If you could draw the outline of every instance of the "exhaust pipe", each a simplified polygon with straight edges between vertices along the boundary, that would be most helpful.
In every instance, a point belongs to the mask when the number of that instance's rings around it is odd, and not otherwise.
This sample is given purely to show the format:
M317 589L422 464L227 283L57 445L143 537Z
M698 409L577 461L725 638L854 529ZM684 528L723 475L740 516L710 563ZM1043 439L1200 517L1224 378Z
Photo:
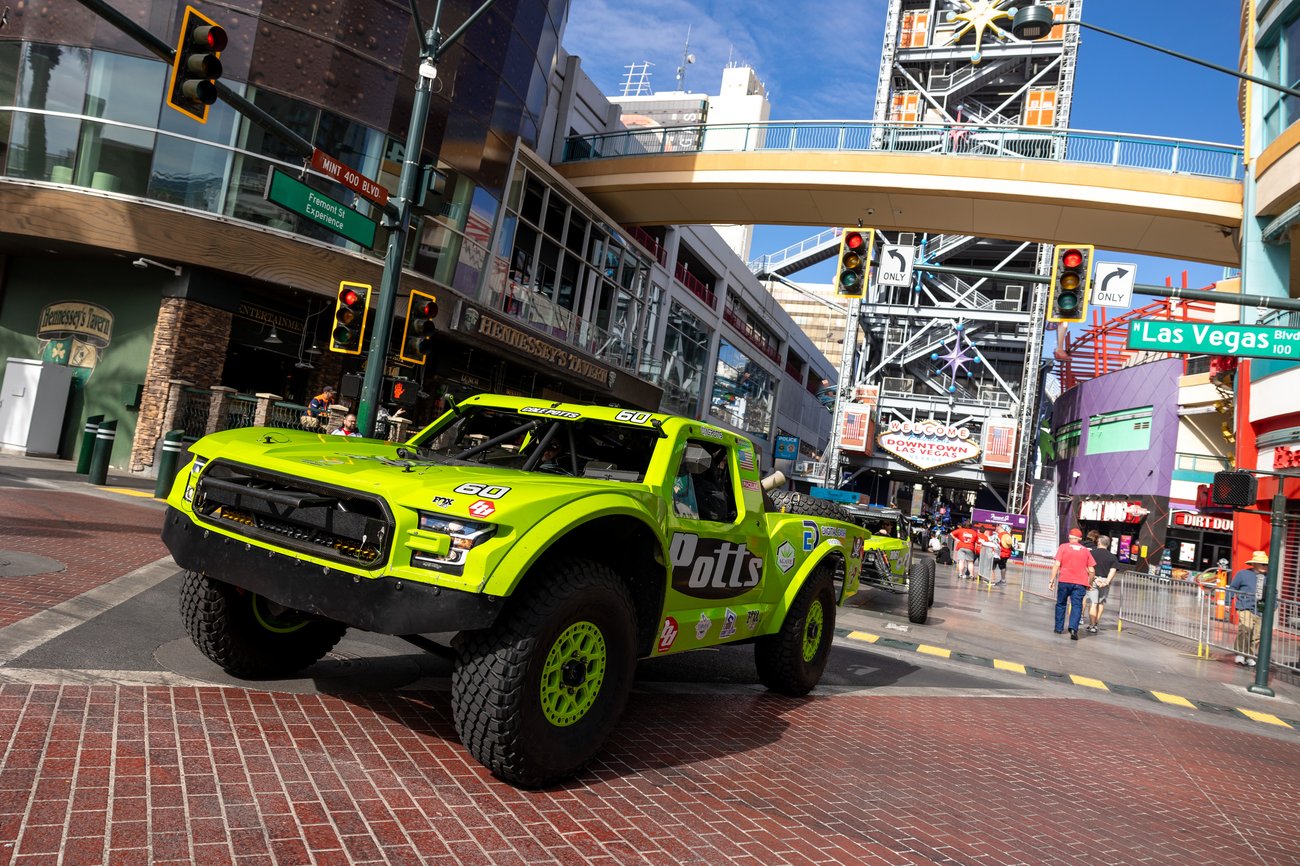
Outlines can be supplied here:
M787 482L787 479L784 473L779 470L761 480L761 487L764 492L768 492L774 489L784 487Z

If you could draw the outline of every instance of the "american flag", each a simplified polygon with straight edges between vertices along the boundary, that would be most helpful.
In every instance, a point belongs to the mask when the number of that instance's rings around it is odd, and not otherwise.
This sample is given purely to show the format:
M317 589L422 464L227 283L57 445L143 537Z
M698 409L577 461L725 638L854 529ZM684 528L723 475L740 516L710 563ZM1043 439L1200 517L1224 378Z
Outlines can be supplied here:
M751 471L755 468L753 452L741 448L738 452L738 462L741 469Z

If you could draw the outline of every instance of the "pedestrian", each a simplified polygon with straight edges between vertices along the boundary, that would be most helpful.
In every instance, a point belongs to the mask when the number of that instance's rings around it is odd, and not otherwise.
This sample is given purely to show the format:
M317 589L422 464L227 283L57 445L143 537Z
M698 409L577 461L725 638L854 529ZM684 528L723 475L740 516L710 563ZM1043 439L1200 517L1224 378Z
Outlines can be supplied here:
M1099 535L1092 553L1095 563L1095 578L1086 595L1088 622L1087 630L1089 634L1097 634L1099 621L1108 597L1110 586L1118 570L1119 560L1110 550L1111 538L1106 535Z
M332 435L338 435L354 437L358 437L362 435L357 428L357 418L355 414L348 413L345 417L340 427L332 431Z
M1056 588L1057 598L1055 609L1055 634L1064 634L1067 603L1070 609L1069 631L1071 640L1077 640L1084 596L1095 575L1095 560L1091 550L1082 544L1083 532L1076 527L1069 532L1069 540L1060 546L1054 557L1048 589Z
M991 586L1002 586L1006 584L1006 565L1013 553L1014 543L1014 538L1011 534L1009 525L1004 524L998 527L995 538L995 543L997 547L997 557L994 562L994 569L1000 576Z
M938 533L935 533L930 535L928 542L928 548L930 553L937 555L939 551L944 549L944 544Z
M322 391L310 400L306 410L299 420L304 430L315 430L325 425L327 421L328 409L336 400L336 392L333 387L326 385Z
M388 440L393 419L405 420L402 408L394 409L387 405L381 405L376 413L374 438Z
M980 538L980 534L970 527L969 520L963 519L958 528L952 531L951 536L954 540L954 548L958 576L964 579L978 579L975 565L977 548Z
M1235 663L1241 665L1256 666L1260 641L1260 619L1257 612L1257 602L1259 578L1268 572L1269 556L1263 551L1256 550L1243 568L1234 575L1228 588L1236 603L1238 623L1235 645Z

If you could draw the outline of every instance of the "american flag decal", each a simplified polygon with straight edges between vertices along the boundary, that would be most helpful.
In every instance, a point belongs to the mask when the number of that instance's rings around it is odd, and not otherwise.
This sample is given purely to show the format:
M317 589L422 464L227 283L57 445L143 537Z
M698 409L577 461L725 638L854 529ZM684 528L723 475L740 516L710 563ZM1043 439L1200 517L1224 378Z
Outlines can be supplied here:
M741 448L738 452L738 462L741 469L751 471L755 468L753 452Z

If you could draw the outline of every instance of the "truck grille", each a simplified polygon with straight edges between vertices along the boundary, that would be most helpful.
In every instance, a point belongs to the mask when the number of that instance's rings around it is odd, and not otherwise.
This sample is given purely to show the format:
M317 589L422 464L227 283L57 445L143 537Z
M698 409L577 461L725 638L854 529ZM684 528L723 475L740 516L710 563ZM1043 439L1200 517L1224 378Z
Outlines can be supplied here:
M385 560L391 539L393 522L384 500L298 478L216 459L208 465L199 482L193 504L196 514L234 533L268 542L277 546L350 565L371 567Z

